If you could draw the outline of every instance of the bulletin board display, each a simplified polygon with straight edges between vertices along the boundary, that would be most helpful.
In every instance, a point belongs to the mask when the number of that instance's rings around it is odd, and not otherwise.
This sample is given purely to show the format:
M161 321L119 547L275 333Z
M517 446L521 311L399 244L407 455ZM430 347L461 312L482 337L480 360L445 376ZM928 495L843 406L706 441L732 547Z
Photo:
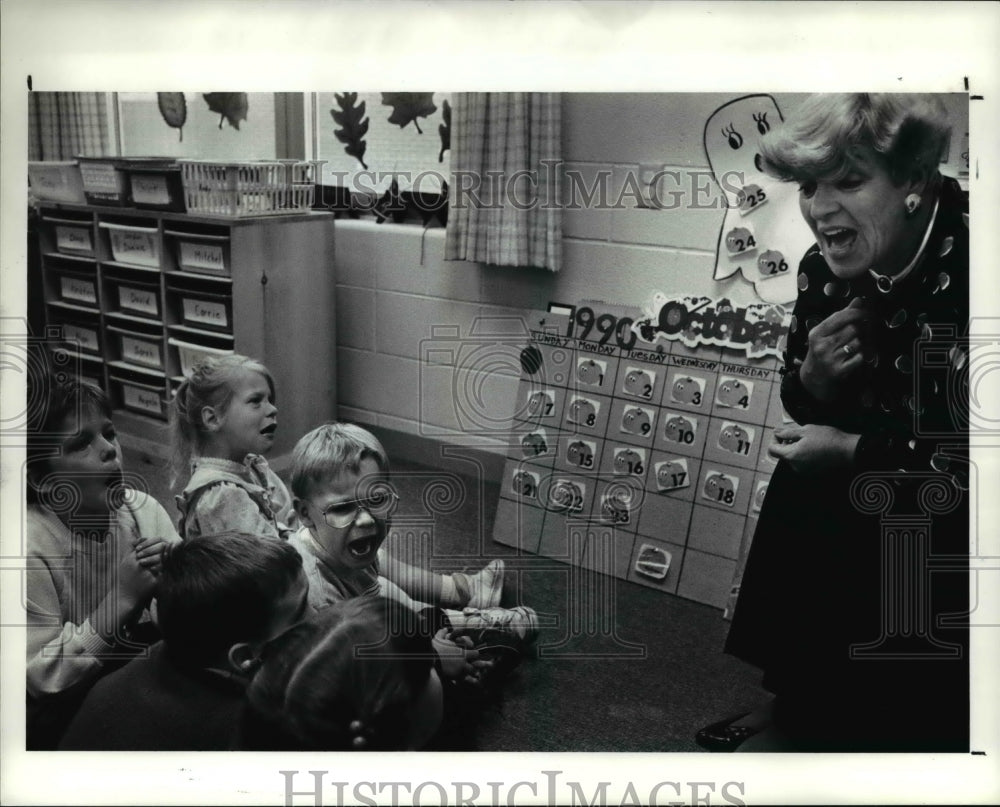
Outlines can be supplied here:
M521 356L521 373L493 535L494 541L725 609L730 601L774 464L767 451L775 428L788 421L779 400L779 358L771 354L750 358L750 351L710 344L696 344L637 336L640 329L624 307L566 306L566 313L533 312Z

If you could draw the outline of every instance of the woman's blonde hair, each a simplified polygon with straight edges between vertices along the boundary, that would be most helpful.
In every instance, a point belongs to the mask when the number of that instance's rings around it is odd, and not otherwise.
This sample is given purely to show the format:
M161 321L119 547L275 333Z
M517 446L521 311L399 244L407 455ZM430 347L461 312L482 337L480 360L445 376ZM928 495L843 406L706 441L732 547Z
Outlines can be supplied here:
M237 354L216 356L207 356L195 364L178 388L171 404L171 425L173 450L171 482L174 486L189 473L191 459L199 453L203 445L206 433L202 413L204 407L213 407L223 414L232 402L236 381L247 371L259 373L267 382L273 403L275 399L275 386L272 376L263 364L252 358Z
M915 171L923 171L933 178L948 145L951 130L946 110L940 98L934 95L857 93L853 94L822 94L811 96L781 125L762 137L760 142L762 167L766 172L782 180L801 181L822 178L840 178L848 173L853 162L862 150L871 149L882 159L893 181L899 185Z

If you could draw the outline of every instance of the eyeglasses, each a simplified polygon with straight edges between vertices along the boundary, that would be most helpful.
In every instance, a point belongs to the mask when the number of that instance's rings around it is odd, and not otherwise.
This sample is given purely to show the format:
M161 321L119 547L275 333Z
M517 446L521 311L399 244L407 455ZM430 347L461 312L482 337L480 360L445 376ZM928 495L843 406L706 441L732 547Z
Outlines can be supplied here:
M354 523L362 509L369 513L373 518L385 519L395 511L399 498L395 491L387 488L380 488L369 496L337 503L326 508L322 513L327 524L334 528L345 528Z

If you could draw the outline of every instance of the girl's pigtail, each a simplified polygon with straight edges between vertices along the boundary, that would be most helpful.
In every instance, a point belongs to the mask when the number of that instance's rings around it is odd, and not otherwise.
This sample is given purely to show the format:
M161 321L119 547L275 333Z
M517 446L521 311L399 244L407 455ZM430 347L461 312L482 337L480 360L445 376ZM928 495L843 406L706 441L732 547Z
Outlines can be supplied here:
M194 438L194 429L190 419L189 401L190 385L190 377L185 377L176 391L171 404L171 442L173 447L170 466L170 481L171 487L175 487L188 476Z

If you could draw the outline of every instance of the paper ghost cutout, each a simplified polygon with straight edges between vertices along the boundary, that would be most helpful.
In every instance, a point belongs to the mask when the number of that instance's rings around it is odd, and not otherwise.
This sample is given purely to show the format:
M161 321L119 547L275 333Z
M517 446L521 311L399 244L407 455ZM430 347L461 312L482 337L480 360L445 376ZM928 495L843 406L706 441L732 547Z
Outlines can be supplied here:
M760 170L757 144L761 135L784 119L772 95L760 94L737 98L716 110L706 122L703 141L710 167L728 203L718 240L714 280L726 279L738 271L753 284L759 297L768 303L785 303L794 301L797 291L795 283L799 261L815 240L799 212L797 187L793 183L781 182L769 177Z

